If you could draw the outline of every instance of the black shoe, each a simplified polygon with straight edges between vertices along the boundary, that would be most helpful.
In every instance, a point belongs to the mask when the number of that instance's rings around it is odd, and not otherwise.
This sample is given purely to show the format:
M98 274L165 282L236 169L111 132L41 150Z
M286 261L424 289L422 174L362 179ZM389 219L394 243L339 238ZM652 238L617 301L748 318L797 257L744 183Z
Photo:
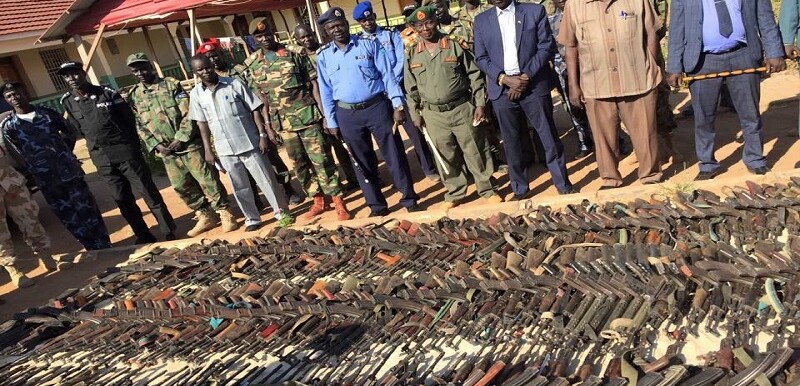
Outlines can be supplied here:
M413 205L406 208L409 213L419 212L425 210L422 208L417 204L413 204Z
M305 201L305 197L298 195L300 194L292 193L289 197L289 204L292 205L297 205L302 203Z
M525 200L530 198L534 196L533 191L528 190L530 191L528 191L521 195L514 194L510 201L520 201Z
M354 182L349 182L342 187L342 188L345 193L349 193L357 190L359 187L358 183Z
M720 170L715 170L711 171L700 171L694 180L697 181L701 181L710 180L720 174Z
M559 194L562 195L566 195L579 193L579 191L573 187L571 185L567 190L561 191L559 191Z
M173 241L177 239L174 233L171 232L165 235L165 240L168 241Z
M578 151L573 158L573 160L576 160L581 159L593 153L593 150L591 149L585 148L587 149L579 149Z
M762 166L760 167L752 168L748 168L748 171L751 173L758 175L763 175L770 171L770 169L766 166Z
M251 232L255 231L259 229L263 226L263 223L261 223L257 224L247 225L245 229L246 232Z
M388 216L391 212L387 209L389 208L384 208L384 209L377 211L371 211L370 216L371 217L379 217Z
M156 243L157 239L151 234L135 238L135 244L143 244Z

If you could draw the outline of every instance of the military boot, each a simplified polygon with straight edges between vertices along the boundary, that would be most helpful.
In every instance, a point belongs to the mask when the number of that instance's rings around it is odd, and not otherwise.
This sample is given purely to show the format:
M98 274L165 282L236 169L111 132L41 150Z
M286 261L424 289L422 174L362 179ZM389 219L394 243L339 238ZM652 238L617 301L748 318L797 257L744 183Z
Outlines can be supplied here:
M313 197L313 203L309 210L303 217L306 218L312 218L319 215L325 211L329 209L329 208L325 200L325 196L320 194Z
M222 209L217 212L221 221L221 226L224 232L230 232L235 230L239 228L238 224L235 219L232 213L227 209Z
M348 220L352 218L352 216L349 212L343 199L340 195L332 197L333 205L337 213L337 217L339 221L343 221Z
M42 250L37 252L37 256L41 264L48 272L52 272L58 270L65 270L71 268L73 264L72 262L64 261L56 261L49 250Z
M3 266L10 276L12 284L16 287L19 288L29 287L35 284L33 280L29 278L22 272L18 270L13 266Z
M212 211L206 208L196 211L196 215L197 223L192 229L187 232L187 236L191 237L195 237L200 234L215 228L218 222L216 217Z

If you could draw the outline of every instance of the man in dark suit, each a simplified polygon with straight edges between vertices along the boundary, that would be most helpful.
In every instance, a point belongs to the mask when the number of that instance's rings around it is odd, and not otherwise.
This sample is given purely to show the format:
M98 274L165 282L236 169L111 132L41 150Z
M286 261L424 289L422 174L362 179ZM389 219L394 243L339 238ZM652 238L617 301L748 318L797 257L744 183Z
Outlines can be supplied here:
M487 75L488 95L499 124L504 143L514 200L528 199L531 194L528 182L526 159L523 153L523 141L530 140L527 134L528 122L536 129L545 150L546 163L559 193L566 194L576 192L568 178L563 147L556 131L553 119L553 106L550 93L554 86L554 74L550 64L556 49L544 7L537 4L521 3L511 0L489 0L488 4L496 6L478 15L474 23L475 56L478 67Z
M784 50L779 32L769 0L744 1L740 0L672 0L669 32L667 73L670 86L677 88L683 72L690 75L715 73L759 67L766 60L767 72L779 72L785 69ZM720 166L714 155L715 115L721 87L723 83L727 85L742 128L744 141L743 160L751 173L762 175L769 171L763 151L762 126L759 108L761 74L751 73L735 76L710 78L691 82L689 86L695 118L695 144L700 171L695 180L712 180L720 171Z

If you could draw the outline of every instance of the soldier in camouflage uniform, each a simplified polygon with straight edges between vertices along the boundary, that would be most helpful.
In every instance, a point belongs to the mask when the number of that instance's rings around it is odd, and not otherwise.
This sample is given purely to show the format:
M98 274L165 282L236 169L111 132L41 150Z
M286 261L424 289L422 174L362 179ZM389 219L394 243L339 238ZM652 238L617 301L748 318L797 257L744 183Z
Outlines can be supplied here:
M340 177L343 173L348 182L342 185L345 192L350 192L359 188L356 175L348 152L344 147L342 141L336 136L324 131L326 152L333 152L340 167ZM301 24L294 28L293 34L295 39L299 44L291 44L286 46L286 49L301 55L306 55L310 60L312 65L316 68L316 60L317 56L316 52L320 46L313 31L309 25L305 24Z
M215 68L215 70L220 77L228 77L241 80L245 84L250 84L250 75L246 66L239 64L230 67L223 57L217 42L206 42L201 45L197 52L206 55L211 61ZM291 184L291 178L288 168L283 160L279 155L277 147L272 143L268 141L268 150L266 154L270 163L274 169L276 177L281 184L289 201L290 204L295 205L303 202L304 198L294 190ZM264 207L258 194L259 191L254 179L250 175L249 179L251 187L255 195L256 206L261 211ZM264 116L265 122L268 118Z
M17 287L28 287L34 284L33 280L29 278L15 267L16 255L8 226L7 219L11 218L22 233L27 243L40 259L47 259L49 263L56 265L49 253L51 242L38 218L38 205L32 200L26 184L25 177L15 170L11 163L11 159L3 147L0 147L0 265L9 273L13 285Z
M168 177L174 189L179 196L196 214L197 222L193 228L186 233L190 237L194 237L215 227L221 219L223 231L229 232L239 228L228 208L227 193L220 181L217 172L204 159L202 141L188 117L189 105L188 95L177 80L171 77L159 78L154 72L149 58L143 53L133 53L127 59L127 63L133 74L140 81L128 92L128 99L137 117L138 133L148 152L152 152L163 159Z
M257 93L268 107L270 118L265 124L267 134L271 142L278 143L279 139L272 127L271 122L276 125L288 153L294 164L294 170L309 197L313 197L314 203L306 214L306 218L313 218L328 209L325 196L331 197L340 221L351 219L343 199L337 171L330 152L326 151L325 140L323 136L321 108L316 80L316 71L307 56L297 54L286 49L276 41L272 29L263 18L257 18L250 24L250 31L260 49L252 54L245 62L250 78L249 88L259 91Z
M670 158L674 162L683 162L684 156L674 147L673 138L673 132L677 125L669 102L670 88L666 80L667 78L666 73L663 73L662 81L656 88L656 131L661 140L663 149L660 153L666 163ZM657 31L656 37L660 43L666 35L668 24L668 0L651 0L657 15L661 24L661 28ZM665 59L661 49L656 57L656 62L663 72L665 67Z
M84 177L84 173L78 160L72 152L77 136L75 129L66 122L63 115L48 107L32 105L22 85L15 83L9 83L2 87L2 95L13 108L9 115L0 125L7 152L20 162L39 188L46 201L65 227L83 246L87 251L108 248L112 246L101 213ZM45 259L45 268L50 271L57 269L56 265L51 263L50 259Z

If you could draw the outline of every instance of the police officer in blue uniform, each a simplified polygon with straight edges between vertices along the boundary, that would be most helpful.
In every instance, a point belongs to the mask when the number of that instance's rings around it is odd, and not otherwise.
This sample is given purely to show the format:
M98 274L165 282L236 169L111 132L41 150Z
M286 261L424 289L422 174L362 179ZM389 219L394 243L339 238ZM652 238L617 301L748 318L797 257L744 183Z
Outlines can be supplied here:
M131 227L136 237L136 244L156 242L157 241L150 231L136 202L135 192L144 198L145 202L157 220L166 240L174 240L175 223L169 212L145 162L136 128L136 118L130 106L115 90L91 84L86 79L86 74L80 62L64 62L57 71L71 88L61 99L61 103L68 115L69 122L83 134L86 140L90 156L100 175L104 178L121 213Z
M94 197L84 179L84 172L72 151L76 141L76 134L59 113L49 107L32 105L22 85L12 81L0 87L0 92L4 98L13 108L9 115L1 122L2 140L7 151L20 161L41 191L46 201L63 224L83 246L87 251L111 247L109 236Z
M377 24L376 17L370 1L364 1L357 4L353 11L353 18L361 25L363 30L359 37L376 39L384 50L389 62L392 74L399 85L403 88L403 78L404 48L402 39L399 32L393 28L384 29ZM405 121L402 125L414 147L417 158L423 171L428 178L434 181L440 180L431 151L424 139L420 130L413 123L406 106L404 110L406 114Z
M408 163L399 133L395 129L404 122L406 116L402 91L393 72L385 50L375 38L351 36L344 12L340 7L332 7L318 18L318 24L324 27L332 42L326 44L317 51L318 80L325 118L325 127L330 131L340 134L350 149L360 185L373 216L382 216L390 214L378 180L379 173L377 156L373 148L371 136L375 138L394 181L394 187L402 193L400 202L410 213L421 210L417 204L418 197L414 190Z

